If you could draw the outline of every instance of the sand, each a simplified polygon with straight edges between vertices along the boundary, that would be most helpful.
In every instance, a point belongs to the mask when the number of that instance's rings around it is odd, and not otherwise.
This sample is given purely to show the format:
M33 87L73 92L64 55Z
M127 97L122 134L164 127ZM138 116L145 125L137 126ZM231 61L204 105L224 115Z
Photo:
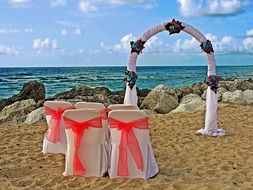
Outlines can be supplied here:
M65 177L62 175L64 168L64 156L60 154L56 155L43 155L41 151L43 135L47 128L45 122L40 122L33 125L7 126L0 126L0 189L179 189L201 189L210 190L225 189L229 190L238 189L253 189L253 106L226 105L218 109L219 126L227 131L227 136L219 138L198 136L194 133L204 125L204 112L188 113L178 113L162 115L158 114L149 116L151 139L154 151L160 170L159 174L154 178L149 180L120 178L111 180L107 177L100 178L92 177L87 178L83 177Z

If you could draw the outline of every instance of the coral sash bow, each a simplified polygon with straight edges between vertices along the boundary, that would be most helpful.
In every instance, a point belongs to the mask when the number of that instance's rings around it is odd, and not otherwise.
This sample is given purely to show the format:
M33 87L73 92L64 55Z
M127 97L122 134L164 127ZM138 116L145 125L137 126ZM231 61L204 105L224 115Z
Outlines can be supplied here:
M60 139L60 123L63 112L68 109L73 109L73 107L70 107L65 109L59 108L55 109L49 108L51 107L44 106L44 111L45 115L51 115L51 118L49 124L49 128L46 135L47 138L50 142L55 143L59 141Z
M120 130L122 130L121 139L119 149L118 167L118 171L117 172L118 176L129 176L128 169L127 151L126 148L128 147L135 161L137 168L143 171L144 166L143 165L143 159L139 144L135 135L132 129L133 128L144 129L148 129L148 121L147 117L133 121L129 122L124 122L117 120L113 118L108 118L108 121L111 128L116 128Z
M94 118L90 120L83 122L78 122L65 117L64 118L63 117L64 121L65 128L69 129L73 129L72 130L74 134L74 145L75 149L74 152L73 165L74 175L78 175L81 176L85 174L85 167L81 162L78 155L78 150L80 146L81 140L84 134L85 129L87 129L90 127L98 128L102 128L102 122L101 117Z

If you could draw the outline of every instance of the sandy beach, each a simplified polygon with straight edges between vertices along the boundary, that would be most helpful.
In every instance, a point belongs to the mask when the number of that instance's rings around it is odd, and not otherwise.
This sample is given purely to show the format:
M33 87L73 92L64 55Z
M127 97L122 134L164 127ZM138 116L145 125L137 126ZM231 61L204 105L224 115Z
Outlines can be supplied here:
M160 170L159 174L154 178L149 180L135 179L109 179L109 177L98 178L94 177L87 178L83 177L65 177L62 175L64 168L64 155L44 155L41 153L42 141L44 133L47 128L46 123L42 121L32 125L8 126L0 126L0 185L1 189L110 189L204 189L213 190L220 189L253 189L253 106L225 105L218 109L219 127L227 130L227 135L221 138L207 137L199 136L195 134L196 130L204 126L204 112L186 113L171 113L164 115L158 114L150 115L149 118L151 139L154 151Z

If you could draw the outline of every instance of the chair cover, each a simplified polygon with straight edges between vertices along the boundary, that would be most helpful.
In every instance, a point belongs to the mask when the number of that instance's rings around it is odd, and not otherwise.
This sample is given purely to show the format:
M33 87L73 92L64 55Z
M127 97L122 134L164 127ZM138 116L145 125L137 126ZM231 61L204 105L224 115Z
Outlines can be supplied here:
M64 112L64 124L66 132L67 140L67 149L65 161L65 170L63 174L65 176L73 175L84 176L95 176L99 177L104 175L107 170L108 166L107 154L105 145L104 130L102 124L102 120L101 115L99 111L95 110L75 109L77 110L69 110Z
M156 175L159 171L158 166L154 157L149 135L148 120L145 112L138 110L118 110L116 111L112 111L109 113L108 122L110 127L111 135L111 158L110 163L109 174L110 178L122 177L137 178L142 178L147 179L152 177Z
M66 137L65 130L63 126L63 122L62 115L65 110L74 108L72 104L68 102L58 101L46 101L44 104L44 112L46 116L46 120L48 127L48 129L44 136L43 142L42 153L46 154L47 153L61 153L65 154L66 152Z
M107 110L105 106L101 103L89 102L79 102L75 104L75 108L78 109L94 109L99 111L100 113L101 114L103 127L105 131L104 136L105 134L105 145L107 153L107 157L109 158L110 154L109 144L110 140L110 132L108 127L107 116ZM108 164L109 166L109 163Z
M108 111L117 110L138 110L140 109L136 106L132 104L113 104L108 106Z

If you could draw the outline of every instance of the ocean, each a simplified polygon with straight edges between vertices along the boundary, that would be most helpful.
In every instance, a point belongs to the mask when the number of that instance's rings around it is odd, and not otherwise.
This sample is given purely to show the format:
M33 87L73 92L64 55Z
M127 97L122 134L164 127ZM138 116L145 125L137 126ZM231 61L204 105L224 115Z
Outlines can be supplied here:
M45 84L47 99L58 93L69 90L74 87L79 85L83 85L91 87L96 87L101 86L106 87L113 91L122 89L125 87L125 83L123 82L125 67L66 67L48 68L42 67L44 68L0 68L0 99L4 99L16 94L21 90L23 84L31 80L36 80ZM199 82L204 82L207 71L207 66L154 66L150 67L140 66L137 69L137 73L139 77L137 84L138 88L146 88L151 89L160 84L163 84L172 87L178 88L184 86L190 86L194 83ZM235 77L244 79L253 78L253 66L217 66L217 75L223 78L231 77Z

